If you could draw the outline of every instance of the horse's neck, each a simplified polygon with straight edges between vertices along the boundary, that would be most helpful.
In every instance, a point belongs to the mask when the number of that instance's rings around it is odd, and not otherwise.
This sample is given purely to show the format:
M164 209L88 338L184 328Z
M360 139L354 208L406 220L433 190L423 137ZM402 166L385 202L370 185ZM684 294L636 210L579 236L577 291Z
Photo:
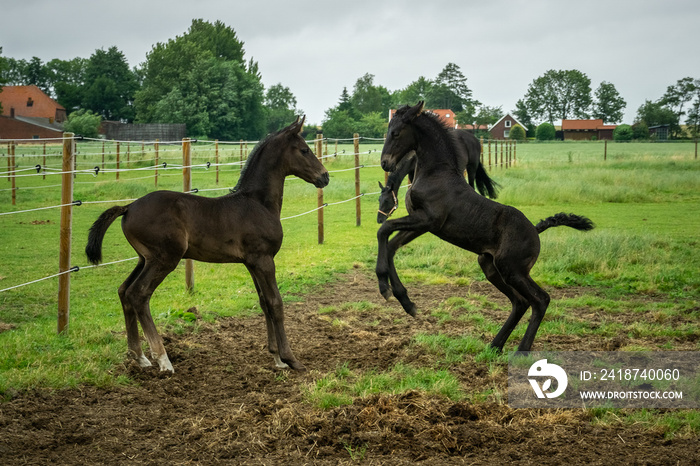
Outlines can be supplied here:
M417 127L420 134L418 146L416 148L417 164L417 168L416 172L421 171L438 169L443 170L448 167L458 171L455 152L457 152L457 148L455 142L450 134L441 128L435 128L431 126L437 123L426 122Z
M243 193L249 197L256 199L262 204L279 213L281 210L284 186L285 175L279 163L269 163L275 158L267 157L263 152L255 155L256 160L252 160L242 174L235 192Z

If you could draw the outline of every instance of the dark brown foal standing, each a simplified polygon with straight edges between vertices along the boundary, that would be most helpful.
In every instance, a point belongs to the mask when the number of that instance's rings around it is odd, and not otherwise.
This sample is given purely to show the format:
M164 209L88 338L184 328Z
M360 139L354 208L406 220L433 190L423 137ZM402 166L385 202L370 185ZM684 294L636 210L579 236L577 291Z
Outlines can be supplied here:
M413 107L404 107L398 110L390 121L381 159L384 171L393 171L401 160L411 151L415 151L416 165L413 182L406 198L406 204L409 216L385 221L378 231L378 253L376 270L380 291L386 298L395 296L409 315L416 315L416 307L409 297L397 274L394 264L394 256L398 248L418 237L429 232L448 242L478 255L478 261L487 279L512 301L512 312L490 345L501 350L514 329L530 306L533 313L518 350L529 351L551 298L529 275L540 253L539 234L550 227L566 226L585 231L593 228L593 222L579 215L559 213L533 225L522 212L510 206L504 205L477 194L464 178L462 167L457 163L462 146L456 142L454 134L435 115L423 111L423 102Z
M127 239L138 255L138 264L118 290L125 318L129 352L143 368L152 365L141 349L137 322L140 324L151 351L161 370L174 371L151 315L149 302L153 292L182 259L219 263L243 263L251 274L266 321L269 351L273 356L277 367L304 370L303 364L296 359L289 345L284 328L283 304L276 281L274 258L282 245L283 233L280 218L285 177L294 175L320 188L329 184L329 174L301 136L304 119L296 122L260 142L252 152L233 191L223 197L211 198L170 191L152 192L126 206L115 206L102 213L90 229L86 252L89 262L96 264L102 260L102 242L107 229L117 217L122 216L122 229Z

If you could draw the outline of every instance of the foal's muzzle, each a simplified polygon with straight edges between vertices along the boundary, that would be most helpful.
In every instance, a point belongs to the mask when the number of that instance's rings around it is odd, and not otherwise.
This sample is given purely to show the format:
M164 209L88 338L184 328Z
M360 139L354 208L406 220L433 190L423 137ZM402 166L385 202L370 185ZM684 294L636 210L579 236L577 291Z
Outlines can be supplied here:
M329 174L327 171L320 175L314 182L314 186L318 188L322 188L326 187L329 183L330 177L329 179Z

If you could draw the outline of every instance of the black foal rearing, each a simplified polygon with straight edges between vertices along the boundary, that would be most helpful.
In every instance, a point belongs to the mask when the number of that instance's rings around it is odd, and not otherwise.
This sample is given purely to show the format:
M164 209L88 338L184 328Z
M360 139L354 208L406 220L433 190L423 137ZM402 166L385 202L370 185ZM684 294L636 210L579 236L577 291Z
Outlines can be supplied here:
M452 244L478 254L478 262L487 278L493 285L508 297L512 304L512 310L505 323L492 341L491 346L501 350L515 327L530 306L532 316L523 338L518 347L518 351L529 351L549 303L551 297L530 278L530 271L537 259L540 251L539 234L551 226L566 226L585 231L595 227L589 219L573 214L558 214L541 221L535 226L517 209L496 202L479 195L467 183L457 162L462 146L456 143L453 133L434 115L423 111L423 101L417 106L400 108L390 121L381 159L384 171L393 171L405 155L415 150L416 164L413 182L405 200L409 216L385 221L378 231L378 253L376 270L381 294L387 299L394 295L409 315L415 315L416 310L397 274L393 259L398 248L427 232L431 233ZM395 237L388 239L396 231Z

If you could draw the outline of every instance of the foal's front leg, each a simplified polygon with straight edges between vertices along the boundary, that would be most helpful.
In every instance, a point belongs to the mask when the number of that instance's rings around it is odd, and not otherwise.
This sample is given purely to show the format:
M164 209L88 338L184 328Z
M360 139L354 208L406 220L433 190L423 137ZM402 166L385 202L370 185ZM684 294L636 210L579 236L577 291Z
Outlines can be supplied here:
M276 281L274 261L272 257L263 257L252 263L245 263L257 285L262 309L266 314L266 319L268 327L268 337L271 341L270 334L274 334L274 339L276 343L276 351L279 356L275 358L276 364L280 361L293 369L302 371L306 369L303 364L296 359L288 342L285 330L283 304ZM270 352L274 354L275 348L268 342Z

